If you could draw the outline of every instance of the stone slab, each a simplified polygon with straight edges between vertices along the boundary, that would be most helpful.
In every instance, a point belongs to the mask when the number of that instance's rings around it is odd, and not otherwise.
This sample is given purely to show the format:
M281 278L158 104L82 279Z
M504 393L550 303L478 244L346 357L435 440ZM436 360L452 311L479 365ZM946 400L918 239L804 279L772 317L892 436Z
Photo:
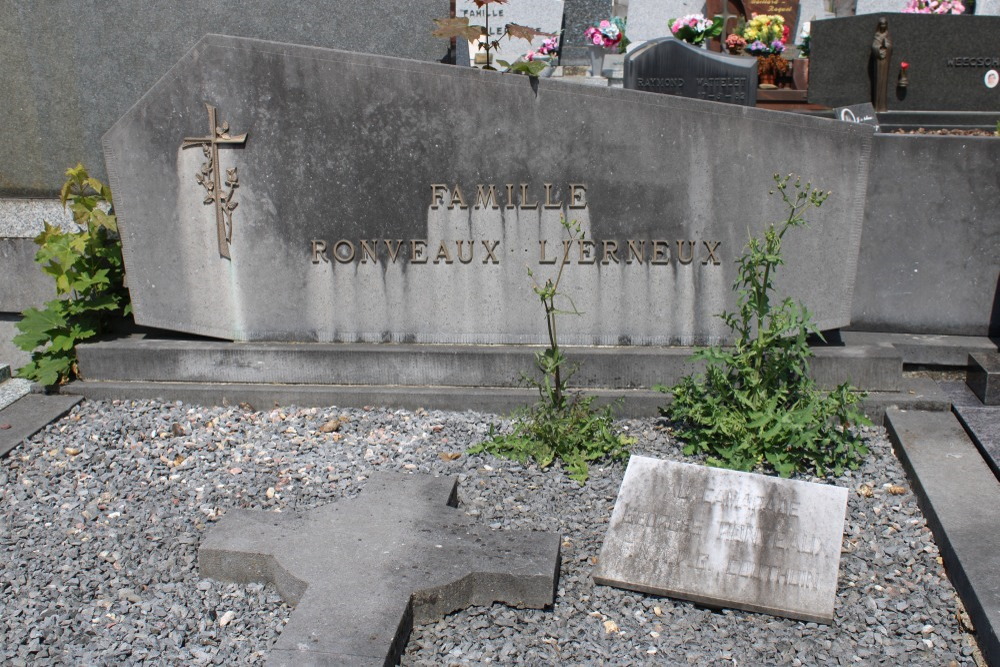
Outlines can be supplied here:
M1000 405L1000 352L985 353L980 351L969 354L969 369L967 373L967 383L984 405L995 406Z
M0 238L21 239L32 239L43 231L45 221L71 231L79 229L72 220L72 215L64 208L58 199L48 198L0 198Z
M13 378L0 381L0 410L4 409L22 397L30 393L33 384L27 380L19 378ZM7 370L8 375L10 371L9 366L4 366Z
M0 312L19 313L30 307L39 307L55 297L54 279L44 273L35 261L35 257L38 247L31 239L21 238L8 238L0 237L0 274L3 278L0 282Z
M994 111L1000 108L1000 86L990 89L985 83L984 75L989 69L1000 70L1000 42L995 38L1000 32L1000 16L899 14L886 14L893 47L890 63L890 86L887 103L889 111L912 110ZM872 100L869 66L873 36L881 14L866 14L857 16L820 20L811 23L811 51L808 102L831 107L845 106ZM903 61L909 63L907 88L896 88L895 83ZM935 34L935 40L927 41L927 34Z
M994 407L982 407L954 406L953 411L981 453L984 460L996 476L1000 480L1000 408Z
M901 13L906 6L906 0L856 0L855 15L861 15L876 14L880 15Z
M587 42L584 37L584 32L589 26L596 25L602 20L609 19L612 15L612 0L564 0L564 14L561 64L575 66L589 64Z
M986 211L1000 210L1000 190L993 172L1000 159L1000 141L992 138L876 134L874 145L851 326L861 330L975 336L1000 335L1000 281L996 258L1000 256L1000 228ZM964 356L956 365L965 365Z
M130 337L78 345L79 370L87 380L185 382L207 382L480 387L524 387L522 375L534 369L534 354L544 348L529 346L502 346L246 343ZM580 388L647 389L658 384L673 384L687 375L704 370L704 364L692 360L693 348L666 348L646 346L585 348L564 345L563 350L570 362L581 365L571 384ZM900 353L891 347L829 347L814 347L809 373L821 388L832 388L846 381L865 391L896 391L900 386L902 367Z
M976 0L975 14L981 16L995 16L1000 15L1000 0Z
M468 18L470 25L485 26L488 12L489 26L489 41L500 40L500 48L490 52L493 63L502 60L512 63L529 50L537 50L545 38L538 37L529 42L522 39L501 38L508 22L536 29L543 32L559 34L562 28L564 4L563 0L532 0L528 2L513 2L509 4L494 3L478 8L473 0L456 0L455 16L459 18ZM469 51L470 60L474 59L476 53L485 54L474 44L470 44ZM495 65L499 69L503 69L500 65Z
M10 366L6 364L0 364L0 383L4 382L11 378L11 373Z
M113 13L103 0L5 0L1 5L4 19L0 24L0 58L5 70L5 93L0 101L0 196L37 196L58 193L66 169L83 160L93 175L105 180L99 137L207 31L437 61L447 54L448 42L431 36L433 18L449 16L450 0L415 0L382 8L367 0L339 0L335 5L321 0L303 0L293 3L277 3L270 0L246 0L235 6L223 0L173 0L169 2L116 2Z
M0 362L7 364L13 369L18 369L27 363L31 357L30 353L23 351L12 343L13 339L19 332L16 327L16 323L21 319L19 315L7 314L0 313Z
M1000 641L997 634L1000 623L1000 542L1000 484L952 413L927 413L915 411L891 410L886 413L886 426L897 454L907 471L924 515L941 552L948 575L957 590L976 629L976 638L987 664L1000 664Z
M520 607L541 608L552 605L558 579L561 537L556 533L481 530L457 508L457 479L393 473L374 473L359 496L302 512L261 512L230 509L206 536L198 552L201 575L226 581L271 583L295 610L268 658L268 665L395 665L403 651L413 623L427 623L470 605L488 605L498 602Z
M623 87L632 90L637 90L753 107L757 98L757 64L755 59L712 52L689 44L673 37L651 39L626 55Z
M560 214L579 221L594 246L577 245L564 272L565 291L582 314L562 328L563 344L682 344L720 340L727 334L717 313L736 304L731 288L746 233L784 215L778 201L766 198L772 174L793 165L805 178L837 194L810 217L809 230L788 237L777 289L807 304L821 330L848 324L872 129L815 118L611 88L594 88L449 66L229 37L207 36L105 136L136 323L228 339L336 342L540 343L546 339L544 319L526 274L526 263L540 276L550 274L563 237ZM235 133L250 132L245 146L219 148L221 166L239 173L231 244L223 243L232 259L220 257L216 216L195 179L204 158L199 150L182 149L183 139L206 133L208 101ZM721 161L707 158L723 150L746 158ZM754 218L732 216L753 200ZM629 262L628 240L645 260ZM375 262L361 244L375 244ZM623 172L622 154L633 156ZM466 107L465 118L451 112Z
M705 0L672 0L668 1L658 0L630 0L628 5L627 26L627 33L632 42L638 43L658 38L667 37L671 35L669 24L670 19L677 18L694 13L705 13L706 9Z
M635 456L629 462L593 578L596 583L680 598L715 607L732 607L821 623L832 623L848 490L843 488Z
M994 352L998 351L997 342L987 336L974 336L896 333L859 330L841 331L841 339L848 347L863 346L893 347L902 354L904 364L918 365L964 367L967 365L969 352Z
M28 394L22 397L0 411L0 424L10 424L10 429L0 429L0 456L4 456L24 440L30 437L52 422L67 414L74 406L82 400L80 396Z

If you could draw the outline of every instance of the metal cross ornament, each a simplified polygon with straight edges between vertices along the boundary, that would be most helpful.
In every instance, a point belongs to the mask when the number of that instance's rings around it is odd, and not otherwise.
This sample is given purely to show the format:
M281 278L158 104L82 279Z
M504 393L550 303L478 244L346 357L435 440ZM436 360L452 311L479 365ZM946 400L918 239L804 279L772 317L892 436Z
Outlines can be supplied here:
M246 143L247 133L235 136L230 135L228 122L223 122L221 126L217 123L216 107L206 102L209 118L209 137L187 137L183 140L182 149L200 145L207 160L196 174L196 181L206 189L205 205L214 203L220 256L230 260L229 246L232 242L233 226L232 213L239 204L234 200L235 188L239 185L236 167L226 169L224 185L228 190L224 189L219 161L219 145L242 145Z

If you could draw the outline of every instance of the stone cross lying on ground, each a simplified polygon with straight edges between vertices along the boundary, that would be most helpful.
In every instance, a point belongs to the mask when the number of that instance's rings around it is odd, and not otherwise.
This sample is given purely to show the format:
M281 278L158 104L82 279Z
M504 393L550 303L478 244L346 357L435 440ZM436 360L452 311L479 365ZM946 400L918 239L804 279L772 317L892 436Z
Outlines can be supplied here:
M208 534L198 552L201 576L227 581L272 583L284 600L296 608L268 659L268 665L394 665L403 651L413 624L433 621L463 607L501 602L520 607L541 608L552 604L559 570L560 537L557 533L475 530L465 513L457 509L457 479L420 475L375 473L358 497L330 504L301 513L230 510Z

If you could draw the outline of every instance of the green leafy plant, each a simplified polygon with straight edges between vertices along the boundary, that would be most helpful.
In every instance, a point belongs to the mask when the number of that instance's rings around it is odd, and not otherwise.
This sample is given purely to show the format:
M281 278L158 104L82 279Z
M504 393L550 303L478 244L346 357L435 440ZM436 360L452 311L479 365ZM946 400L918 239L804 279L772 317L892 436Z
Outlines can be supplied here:
M69 207L79 231L66 231L45 221L43 232L33 240L40 246L35 258L44 272L54 278L57 297L40 309L28 308L17 326L20 332L12 341L20 348L33 353L31 361L18 370L18 375L46 386L62 384L77 376L75 345L106 331L113 319L132 312L126 292L120 241L117 234L117 223L112 206L112 196L108 186L91 177L81 163L66 171L67 179L59 195L64 207Z
M557 317L566 314L580 314L571 300L558 290L572 243L565 243L562 259L555 280L547 279L543 285L537 282L532 271L528 271L533 283L533 290L540 300L545 312L549 347L535 354L535 365L542 379L524 375L525 381L538 389L541 398L534 406L519 413L510 434L500 434L491 426L489 439L469 449L469 453L485 452L522 462L533 460L543 469L558 459L563 462L571 478L583 485L589 476L588 462L606 458L627 459L629 448L635 440L616 433L613 424L613 405L598 409L593 406L595 396L585 397L568 389L569 381L578 368L567 364L567 360L558 343ZM573 240L583 240L584 234L578 222L562 220L562 224ZM564 297L569 303L570 310L560 310L556 301Z
M761 238L751 236L741 258L734 288L738 293L738 311L720 314L736 339L733 347L713 347L697 351L693 357L707 362L705 373L687 377L671 388L656 387L673 395L673 401L662 412L678 424L678 436L685 441L684 454L705 454L710 465L749 471L763 465L786 477L797 471L810 470L819 476L856 467L869 451L851 425L871 424L856 406L863 397L845 383L826 393L817 390L808 374L809 334L819 335L806 308L788 298L774 302L774 273L782 263L781 242L788 229L805 225L804 210L821 206L829 194L775 174L776 190L788 208L788 218L779 224L769 224Z

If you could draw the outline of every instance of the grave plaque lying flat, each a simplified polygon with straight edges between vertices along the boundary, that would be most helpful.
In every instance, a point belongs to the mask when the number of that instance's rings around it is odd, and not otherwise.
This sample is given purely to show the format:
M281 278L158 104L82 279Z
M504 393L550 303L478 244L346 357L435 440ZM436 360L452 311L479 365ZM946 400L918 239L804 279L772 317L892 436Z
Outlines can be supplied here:
M844 488L633 456L626 471L593 579L596 583L680 598L715 607L731 607L823 623L832 623L847 496Z
M755 107L757 86L757 63L755 58L731 56L704 50L672 37L651 40L626 56L624 88Z
M499 603L538 609L552 604L558 578L560 537L558 533L477 529L466 514L456 508L457 479L424 475L375 473L358 497L333 503L300 513L230 510L209 533L198 551L201 576L242 583L263 582L273 584L285 601L296 608L267 660L269 666L336 665L397 665L413 624L427 623L466 606Z
M789 235L777 286L808 306L821 330L848 325L873 130L828 120L627 90L603 89L453 66L222 36L207 36L105 135L105 146L135 317L140 324L230 339L331 342L540 343L547 340L542 310L526 276L529 267L541 281L557 273L557 258L567 260L561 286L581 313L559 332L564 344L656 344L718 341L727 331L716 313L736 306L731 287L747 232L786 215L778 200L766 197L775 172L795 171L835 195L809 216L810 228ZM581 222L587 239L570 242L559 222L562 216Z

